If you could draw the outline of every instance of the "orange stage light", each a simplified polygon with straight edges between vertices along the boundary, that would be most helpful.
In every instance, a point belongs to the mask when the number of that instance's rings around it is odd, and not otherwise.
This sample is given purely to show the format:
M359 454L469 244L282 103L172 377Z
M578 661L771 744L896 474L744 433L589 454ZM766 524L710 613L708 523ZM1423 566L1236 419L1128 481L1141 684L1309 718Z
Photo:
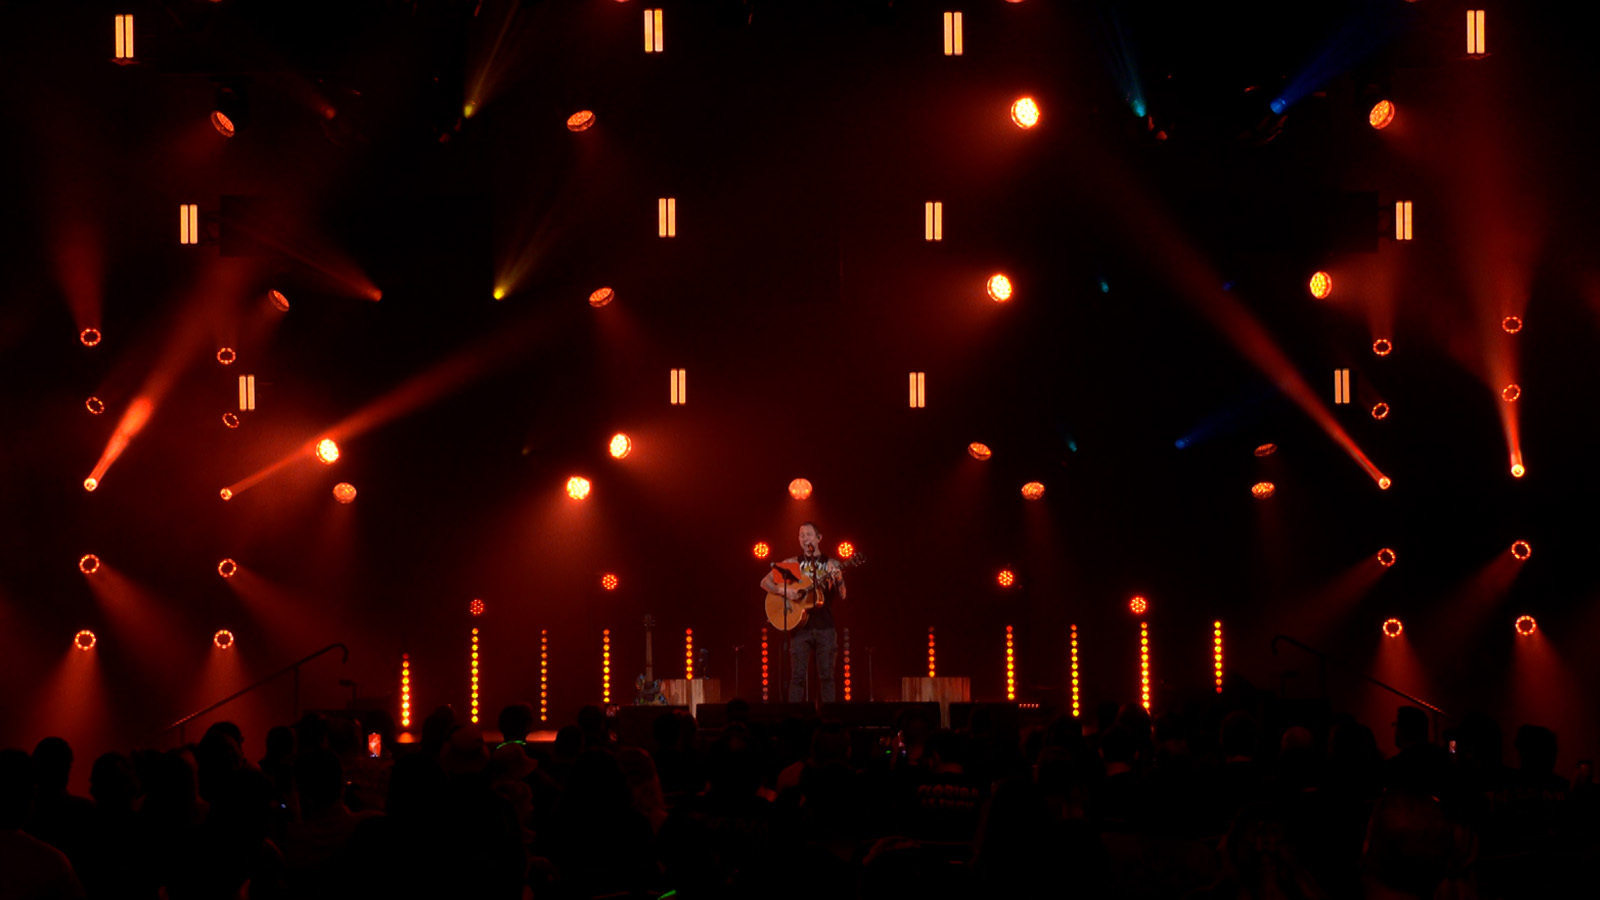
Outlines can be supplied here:
M631 451L632 447L631 439L624 433L617 433L609 440L608 452L615 459L625 459Z
M1001 569L997 575L997 582L1001 588L1011 588L1016 582L1016 577L1015 573L1008 569Z
M1030 97L1021 97L1010 106L1010 114L1013 121L1019 128L1030 129L1038 123L1040 116L1040 110L1036 102Z
M215 110L210 113L210 122L219 134L226 138L230 138L234 136L236 132L234 124L230 118L224 113L219 110Z
M92 575L100 568L100 559L94 554L87 554L80 558L79 566L80 571L87 575Z
M936 656L935 633L934 629L931 625L928 630L927 663L927 677L932 678L936 677Z
M470 705L469 718L471 723L477 724L479 720L480 705L479 701L480 643L479 629L474 627L471 631L470 682L470 691L469 695Z
M594 112L589 110L581 110L569 116L566 121L566 127L573 132L580 132L588 130L596 122L596 116Z
M1520 478L1524 476L1526 470L1522 463L1518 462L1513 464L1511 467L1511 474L1516 478Z
M1006 674L1007 696L1008 701L1015 701L1015 668L1014 635L1013 626L1007 625L1006 629Z
M982 461L990 459L992 455L992 451L987 445L977 442L972 442L968 448L968 453L975 459Z
M843 698L845 702L850 702L852 698L850 635L849 628L844 628L843 633L842 654Z
M1389 638L1395 638L1401 635L1403 631L1403 626L1400 620L1396 618L1389 618L1382 623L1382 633Z
M353 502L357 495L357 490L353 485L345 482L342 482L335 485L332 491L333 495L338 502L342 504L347 504Z
M1387 567L1394 565L1397 560L1397 555L1391 548L1383 548L1378 553L1376 558L1380 565Z
M218 362L224 366L233 364L237 358L237 354L235 350L231 348L225 347L218 350L216 357Z
M840 559L850 559L856 553L852 543L848 541L842 541L837 545L836 554Z
M1374 419L1381 420L1386 418L1390 412L1390 408L1388 404L1384 402L1379 402L1372 407L1371 414Z
M1390 101L1385 99L1380 101L1372 107L1369 113L1369 123L1373 129L1382 130L1393 122L1395 115L1395 105Z
M1006 302L1013 296L1013 288L1010 280L1005 274L995 274L990 277L986 284L986 291L989 297L996 302Z
M788 486L788 491L791 497L796 500L805 500L812 494L813 487L810 481L804 478L796 478L791 481Z
M766 626L762 626L760 647L761 655L761 694L763 702L769 702L769 652L768 629Z
M1252 495L1257 499L1266 499L1272 497L1275 493L1275 485L1271 482L1259 482L1252 486L1251 491Z
M541 723L547 722L549 713L548 706L549 674L548 670L549 660L549 641L547 629L541 629L540 636L540 702L539 707Z
M1078 630L1076 624L1070 624L1070 676L1072 716L1078 718L1081 712L1080 698Z
M485 603L480 599L475 598L470 601L468 609L471 616L481 616L485 611Z
M507 289L503 286L496 285L492 292L492 298L497 301L503 300L507 293Z
M218 574L224 578L231 578L238 570L238 566L236 562L230 558L225 558L219 562L217 568Z
M692 629L685 629L685 679L690 680L694 679L694 674L693 663L694 659L693 646L693 634Z
M1515 620L1514 627L1517 634L1524 637L1532 635L1536 629L1536 621L1532 616L1524 615L1519 617Z
M84 345L90 347L96 346L102 339L102 333L96 328L91 327L83 330L80 334L80 342Z
M1372 348L1374 354L1381 357L1389 355L1394 348L1391 340L1384 338L1380 338L1373 341Z
M402 728L409 728L411 724L411 678L409 653L402 653L401 688L400 724Z
M592 487L590 481L583 477L574 475L566 481L566 492L569 498L580 501L586 499L589 495Z
M605 573L602 577L600 582L603 589L609 591L616 590L620 584L618 576L612 573Z
M114 58L118 64L124 64L131 63L134 59L134 16L130 14L118 14L114 18L115 30Z
M97 640L96 635L90 630L84 629L76 633L73 640L74 648L80 651L87 651L91 650L96 646Z
M1274 454L1278 448L1276 444L1272 443L1264 443L1255 448L1254 453L1255 457L1265 457Z
M761 559L767 558L770 552L770 546L765 542L757 542L753 548L753 553L756 558Z
M1377 482L1380 490L1388 490L1392 485L1392 480L1386 476L1381 476Z
M1141 702L1145 710L1149 711L1151 704L1151 685L1148 622L1140 622L1141 636L1140 646L1141 656Z
M228 428L232 429L240 427L241 421L236 414L229 412L222 415L223 424Z
M220 490L219 495L222 501L226 502L232 499L233 493L230 488L225 487Z
M1332 286L1331 276L1326 271L1318 271L1310 278L1309 289L1313 297L1317 299L1325 299L1331 294Z
M1021 494L1025 500L1034 501L1041 499L1045 492L1045 486L1038 481L1029 482L1022 486Z
M609 629L604 629L602 635L602 704L610 704L610 656L611 638Z
M315 448L315 454L318 459L325 464L331 464L338 460L340 451L336 443L332 439L324 438L318 442Z
M1531 555L1531 546L1526 540L1517 540L1511 546L1511 553L1514 558L1520 561L1528 559Z
M1520 317L1512 315L1513 316L1506 316L1502 321L1502 329L1506 332L1512 334L1518 333L1523 327L1523 322Z
M284 293L278 290L274 289L268 292L267 297L269 302L272 306L280 311L288 311L290 307L290 302Z
M1223 670L1223 631L1222 622L1214 621L1213 634L1214 682L1216 693L1221 694L1223 690L1224 679Z
M1502 389L1501 394L1503 400L1507 402L1515 402L1521 397L1521 390L1519 386L1515 384L1508 384Z
M92 492L98 487L98 480L91 476L84 480L83 485L86 491Z
M96 397L89 397L85 402L85 406L88 412L93 415L100 415L104 413L106 409L105 403Z
M1128 605L1130 612L1136 615L1143 615L1148 611L1149 605L1145 597L1141 596L1136 596L1131 598Z
M589 304L593 307L597 308L605 306L611 302L615 298L615 293L611 287L602 287L592 292L589 296Z
M216 632L213 637L213 645L220 649L225 650L233 648L235 641L234 635L225 628Z

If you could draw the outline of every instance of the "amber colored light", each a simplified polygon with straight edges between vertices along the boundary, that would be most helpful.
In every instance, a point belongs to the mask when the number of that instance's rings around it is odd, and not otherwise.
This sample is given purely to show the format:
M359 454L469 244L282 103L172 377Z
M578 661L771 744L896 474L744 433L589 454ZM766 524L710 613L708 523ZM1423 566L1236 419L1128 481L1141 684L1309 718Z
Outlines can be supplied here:
M843 690L843 698L845 702L850 702L852 697L850 637L849 628L844 628L843 633L842 658Z
M1528 559L1531 555L1531 546L1526 540L1517 540L1511 546L1511 555L1519 561Z
M1011 106L1010 113L1013 121L1019 128L1030 129L1038 123L1040 116L1040 110L1036 102L1030 96L1017 99Z
M98 329L90 327L83 330L80 334L80 341L84 346L93 347L102 341L102 333Z
M463 118L471 119L474 116L478 108L477 103L469 101L463 105Z
M580 476L571 476L566 483L566 492L569 498L580 501L586 499L591 491L591 484L589 480Z
M685 629L685 678L691 681L694 677L693 664L693 634L692 629Z
M76 633L73 640L74 648L80 651L88 651L93 649L97 642L96 636L92 631L85 629Z
M1503 400L1507 402L1515 402L1520 398L1521 390L1519 386L1515 384L1508 384L1502 389L1501 394Z
M770 553L770 546L765 542L757 542L753 548L753 553L756 558L761 559L767 558Z
M1403 626L1400 620L1396 618L1388 618L1382 625L1382 631L1385 636L1389 638L1397 638L1403 631Z
M1526 469L1520 462L1513 464L1510 471L1513 477L1520 478L1524 476Z
M288 312L290 306L290 302L284 293L278 290L274 289L268 292L267 296L271 305L280 311Z
M1374 341L1371 348L1376 356L1388 356L1393 350L1393 344L1389 339L1383 338L1379 338Z
M602 699L603 703L609 704L610 698L610 649L611 641L609 629L604 629L602 636Z
M1219 694L1223 693L1223 637L1222 622L1214 620L1213 633L1214 678L1215 692Z
M87 554L80 558L79 566L80 571L87 575L91 575L95 573L100 566L100 559L94 554Z
M497 301L503 300L507 293L506 287L496 285L493 289L492 294L492 298Z
M603 589L609 591L617 589L619 585L619 577L612 573L607 573L602 576L601 585Z
M331 464L338 460L340 453L338 446L332 439L324 438L317 443L315 450L316 457L325 464Z
M1385 402L1379 402L1372 407L1371 414L1374 419L1381 420L1387 417L1390 411L1389 405Z
M989 297L996 302L1006 302L1013 296L1013 285L1005 274L995 274L990 277L986 284L986 291Z
M1022 486L1021 494L1025 500L1034 501L1041 499L1045 492L1045 487L1041 482L1029 482Z
M852 543L848 541L843 541L838 544L836 548L836 555L842 559L850 559L855 554L855 549Z
M796 478L791 481L788 486L788 491L791 497L796 500L805 500L812 494L813 487L810 481L804 478Z
M1081 712L1080 699L1079 666L1078 630L1076 624L1070 624L1070 675L1072 714L1074 718L1079 717Z
M220 490L219 495L222 501L226 502L232 499L233 493L230 488L225 487Z
M219 562L217 568L218 574L224 578L229 578L236 574L238 567L237 563L230 558L225 558Z
M1008 569L1003 569L998 572L996 580L1000 587L1005 588L1011 588L1016 582L1016 576L1014 572Z
M631 439L624 433L617 433L609 440L608 451L610 456L616 459L622 459L627 457L631 451L632 447Z
M105 411L106 407L103 401L96 397L88 397L85 402L85 406L88 412L93 415L102 415Z
M927 673L929 678L937 677L936 672L935 635L934 629L931 625L928 630L927 665Z
M1381 490L1388 490L1392 485L1392 480L1387 476L1381 476L1378 480L1377 484Z
M1134 596L1129 602L1129 608L1132 613L1136 615L1142 615L1147 612L1149 605L1147 600L1142 596Z
M569 116L566 121L566 127L572 132L582 132L592 127L596 120L595 113L589 110L581 110Z
M1389 548L1383 548L1378 553L1376 557L1381 566L1388 567L1394 565L1397 560L1397 556L1393 550Z
M224 425L231 429L240 427L241 421L237 415L231 412L222 414L222 420Z
M589 296L589 304L593 307L597 308L602 307L610 303L614 298L615 294L612 288L608 287L602 287L592 292Z
M1310 278L1309 289L1313 297L1317 299L1325 299L1331 294L1332 286L1331 276L1326 271L1318 271Z
M769 698L769 652L768 629L765 625L761 627L761 672L762 698L763 702L767 702Z
M1014 637L1013 626L1007 625L1006 630L1006 673L1007 695L1008 701L1015 701L1015 670Z
M548 672L549 648L548 629L542 629L540 633L540 702L539 706L540 712L540 722L548 722Z
M978 460L982 461L990 459L992 455L992 451L987 445L977 442L969 444L968 451L969 455Z
M210 113L210 121L216 131L226 138L232 138L236 133L234 124L226 114L218 110Z
M1257 499L1264 499L1272 497L1275 492L1275 485L1271 482L1264 481L1259 482L1252 486L1251 491L1252 495Z
M1265 457L1274 454L1278 448L1276 444L1272 443L1264 443L1255 448L1254 453L1255 457Z
M1523 322L1521 318L1513 315L1514 316L1506 316L1502 321L1502 328L1505 332L1513 334L1520 332L1523 327Z
M402 653L400 724L402 728L410 728L411 694L409 653Z
M478 723L480 710L479 697L479 628L472 628L471 637L469 713L469 720L474 724Z
M235 643L234 635L229 631L224 629L216 632L213 637L213 643L217 648L225 650L231 649Z
M237 360L237 352L231 348L225 347L218 350L216 357L218 362L223 365L231 365Z
M91 476L86 478L83 483L83 485L86 491L92 492L98 487L98 480Z
M1393 122L1395 115L1395 106L1390 100L1384 99L1373 106L1369 113L1369 123L1374 129L1381 130L1385 128Z
M1148 623L1140 622L1141 634L1140 650L1141 662L1141 701L1144 708L1148 711L1151 706L1149 638Z
M1535 619L1531 616L1527 615L1523 615L1516 619L1514 625L1517 634L1525 637L1533 634L1537 627Z
M357 495L357 489L350 483L342 482L335 485L332 491L334 497L340 504L347 504L353 502Z
M469 614L473 616L480 616L486 611L485 603L480 599L475 598L469 602Z

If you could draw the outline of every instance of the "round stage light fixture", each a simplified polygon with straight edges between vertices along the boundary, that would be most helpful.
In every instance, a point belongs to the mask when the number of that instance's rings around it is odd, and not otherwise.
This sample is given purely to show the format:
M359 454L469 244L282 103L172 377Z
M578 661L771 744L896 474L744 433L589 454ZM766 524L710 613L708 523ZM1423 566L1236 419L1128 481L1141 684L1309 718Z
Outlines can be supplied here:
M1378 338L1373 342L1372 347L1374 354L1381 357L1389 355L1393 350L1393 346L1392 341L1386 338Z
M1513 477L1520 478L1524 476L1526 469L1520 462L1512 464L1510 471Z
M584 477L575 475L569 478L566 483L566 492L569 498L581 501L588 497L592 488L590 481Z
M88 575L94 574L100 568L100 560L96 554L85 554L80 560L78 565L82 573Z
M222 414L222 421L225 426L231 429L235 429L240 427L241 421L237 415L231 412Z
M1389 100L1383 99L1373 106L1369 113L1369 123L1375 130L1382 130L1393 122L1396 110L1395 105Z
M335 441L329 438L324 438L317 443L315 450L315 455L322 463L330 465L339 459L340 451Z
M609 591L617 590L620 582L618 576L612 573L605 573L601 579L601 585L604 590Z
M1010 114L1013 121L1017 126L1023 129L1030 129L1036 126L1040 117L1040 108L1032 97L1022 97L1013 102L1010 108Z
M213 637L213 645L219 649L226 650L232 649L235 643L234 635L226 629L216 631Z
M84 489L87 491L92 492L97 488L98 484L97 479L91 476L86 478L83 483Z
M1309 289L1312 296L1317 299L1325 299L1332 294L1332 280L1330 274L1324 271L1316 271L1309 281Z
M1014 586L1016 582L1016 576L1014 572L1008 569L1001 569L997 575L997 582L1000 587L1005 588L1009 588Z
M1255 448L1254 453L1255 457L1265 457L1274 454L1278 448L1276 444L1272 443L1264 443Z
M230 558L225 558L219 562L217 568L218 574L224 578L231 578L238 572L238 564Z
M765 542L757 542L754 546L752 552L756 559L766 559L770 553L770 546Z
M475 598L469 602L469 614L473 616L481 616L485 610L485 603L480 599Z
M1403 626L1400 620L1396 618L1389 618L1384 621L1382 625L1382 633L1388 638L1397 638L1403 633Z
M357 497L357 490L352 484L345 482L340 482L333 487L332 493L337 502L344 504L349 504Z
M492 292L492 298L496 301L503 300L506 295L507 291L505 287L496 285Z
M219 110L215 110L210 113L210 122L217 132L227 139L235 136L236 130L233 122L226 114Z
M1512 334L1518 333L1523 327L1523 322L1521 318L1514 315L1504 317L1502 321L1502 329L1506 332Z
M1392 485L1392 480L1387 476L1380 476L1377 483L1380 490L1388 490Z
M624 459L630 454L632 447L631 440L627 434L618 432L609 440L608 449L610 456L616 459Z
M1257 499L1266 499L1272 497L1275 493L1275 485L1271 482L1264 481L1259 482L1252 486L1251 491L1252 495Z
M589 303L592 307L599 308L608 305L615 298L615 293L611 287L602 287L592 292L589 296Z
M1012 283L1006 275L997 273L989 278L986 284L986 291L989 297L996 302L1006 302L1012 297L1013 291Z
M1021 489L1021 495L1025 500L1034 501L1041 499L1045 492L1045 487L1041 482L1033 481L1023 485Z
M991 449L985 444L978 442L973 442L967 447L969 455L978 460L983 461L990 459L992 455Z
M1386 418L1390 412L1390 408L1388 404L1384 402L1379 402L1372 407L1371 412L1372 417L1377 420L1381 420Z
M855 553L855 549L852 543L848 541L841 541L836 548L836 555L841 559L850 559Z
M1519 617L1515 620L1514 627L1517 634L1524 637L1532 635L1536 629L1536 621L1532 616L1524 615Z
M225 487L220 490L219 495L222 501L226 502L232 499L233 493L230 488Z
M96 328L91 327L83 329L80 333L80 341L84 346L91 347L95 346L102 341L102 333Z
M290 307L290 302L284 293L278 290L274 289L268 291L267 298L270 304L279 311L287 312Z
M97 640L96 635L90 630L84 629L76 633L73 640L73 644L74 648L80 651L87 651L91 650L96 646Z
M1521 388L1516 384L1508 384L1502 389L1501 394L1503 400L1507 402L1515 402L1521 397Z
M1397 560L1397 555L1391 548L1382 548L1377 555L1377 560L1381 566L1388 567L1394 565Z
M1531 555L1531 546L1526 540L1517 540L1511 546L1510 551L1513 557L1519 561L1527 560Z
M804 478L796 478L791 481L788 486L788 491L791 497L796 500L807 500L812 493L813 489L812 483L808 480Z
M224 347L219 349L216 356L218 362L224 366L231 365L237 360L237 352L232 348Z
M93 415L102 415L105 411L106 407L103 401L96 397L91 396L85 400L85 406L88 412Z
M1128 606L1130 612L1136 615L1143 615L1148 611L1149 605L1148 601L1142 596L1136 596L1130 599Z
M596 116L592 110L581 110L569 116L566 121L566 126L569 131L576 132L586 131L595 124Z

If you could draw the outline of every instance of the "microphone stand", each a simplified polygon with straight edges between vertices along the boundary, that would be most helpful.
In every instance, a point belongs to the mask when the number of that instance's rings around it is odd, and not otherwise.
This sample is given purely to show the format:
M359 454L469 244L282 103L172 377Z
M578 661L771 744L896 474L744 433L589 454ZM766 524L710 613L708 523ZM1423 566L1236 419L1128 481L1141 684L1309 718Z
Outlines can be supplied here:
M784 670L784 662L788 661L792 673L792 660L789 650L790 633L789 624L790 601L787 595L789 585L800 580L787 570L780 567L778 563L772 563L771 567L772 571L781 577L784 598L783 609L783 657L779 663L780 678ZM787 696L789 685L788 679L781 679L783 687L783 702L788 703Z

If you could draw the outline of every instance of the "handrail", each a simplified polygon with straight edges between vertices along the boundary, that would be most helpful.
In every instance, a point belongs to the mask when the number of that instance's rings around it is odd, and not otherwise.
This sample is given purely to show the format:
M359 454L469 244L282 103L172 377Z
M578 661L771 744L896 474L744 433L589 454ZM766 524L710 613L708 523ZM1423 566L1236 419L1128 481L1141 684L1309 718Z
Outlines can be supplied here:
M162 730L164 734L178 728L180 735L180 742L184 741L184 730L187 723L227 704L288 673L293 672L295 676L294 701L294 718L299 719L299 670L301 666L335 649L342 651L341 664L347 663L349 655L348 647L341 643L333 643L271 674L219 701L181 718Z
M1325 663L1330 663L1414 704L1425 708L1447 719L1454 719L1454 716L1434 704L1424 700L1377 679L1355 667L1289 636L1280 634L1273 638L1270 646L1273 654L1277 655L1277 646L1279 641L1285 641L1319 658Z

